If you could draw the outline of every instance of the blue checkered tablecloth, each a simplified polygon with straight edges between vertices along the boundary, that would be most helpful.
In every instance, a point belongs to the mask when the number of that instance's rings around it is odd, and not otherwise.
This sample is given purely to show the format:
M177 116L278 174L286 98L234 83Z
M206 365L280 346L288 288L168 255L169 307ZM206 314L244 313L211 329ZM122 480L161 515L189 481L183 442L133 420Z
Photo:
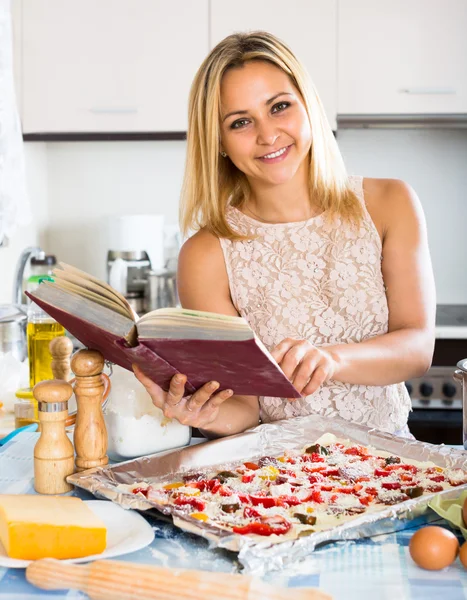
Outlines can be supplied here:
M467 573L458 560L443 571L431 572L420 569L413 562L408 553L408 544L413 533L420 525L413 523L414 527L396 533L381 535L362 540L329 544L314 552L306 559L284 572L276 572L263 577L269 582L289 588L309 586L318 587L332 596L336 600L467 600ZM113 559L138 563L183 568L195 568L213 571L238 572L234 554L222 550L210 549L206 540L179 530L169 523L152 517L147 517L155 531L155 538L151 545L136 552ZM33 470L33 448L39 434L23 432L0 449L0 493L34 493L32 478ZM21 569L7 569L0 567L0 600L59 599L86 599L87 595L74 591L44 592L34 587L25 580L25 571ZM75 494L86 500L93 498L86 491L76 489ZM440 519L436 523L449 528L448 524Z

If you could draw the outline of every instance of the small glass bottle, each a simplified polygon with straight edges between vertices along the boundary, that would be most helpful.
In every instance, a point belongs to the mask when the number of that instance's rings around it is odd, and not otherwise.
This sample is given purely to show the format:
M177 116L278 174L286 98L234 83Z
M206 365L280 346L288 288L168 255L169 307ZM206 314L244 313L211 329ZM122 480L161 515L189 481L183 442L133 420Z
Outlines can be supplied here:
M38 306L35 302L31 302L28 309L27 338L29 369L29 385L31 389L38 383L42 381L54 378L51 365L52 357L48 346L53 338L66 335L64 327L57 322ZM50 279L45 277L42 279Z

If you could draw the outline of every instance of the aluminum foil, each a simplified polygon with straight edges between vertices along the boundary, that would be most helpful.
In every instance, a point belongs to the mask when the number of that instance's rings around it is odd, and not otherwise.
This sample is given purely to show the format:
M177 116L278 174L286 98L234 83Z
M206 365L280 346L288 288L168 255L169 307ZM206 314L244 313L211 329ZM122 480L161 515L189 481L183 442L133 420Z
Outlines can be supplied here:
M163 513L171 516L176 526L209 539L212 546L238 552L238 559L246 572L259 574L283 568L309 555L317 546L330 541L356 539L399 530L407 527L410 521L421 518L428 521L438 517L427 508L433 493L359 517L328 530L317 532L301 538L273 544L265 538L258 541L225 531L190 517L176 507L162 506L120 488L121 484L133 484L139 481L152 483L178 480L180 475L216 468L228 468L230 464L281 454L288 450L299 450L315 441L324 433L331 433L342 439L346 439L403 457L423 462L430 461L443 468L459 468L467 471L467 452L399 437L337 418L327 419L316 414L262 425L241 434L151 456L143 457L116 465L96 468L69 476L67 481L96 495L116 502L123 507L145 511L156 508ZM457 497L461 490L467 488L465 484L439 493L447 497Z

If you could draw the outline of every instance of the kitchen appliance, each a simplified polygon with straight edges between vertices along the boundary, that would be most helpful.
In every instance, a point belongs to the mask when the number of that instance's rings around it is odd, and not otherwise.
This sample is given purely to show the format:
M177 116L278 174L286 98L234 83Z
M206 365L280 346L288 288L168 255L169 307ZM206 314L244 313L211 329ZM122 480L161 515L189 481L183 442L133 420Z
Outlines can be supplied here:
M406 383L412 402L413 411L409 416L409 429L417 439L433 443L458 444L463 444L463 434L462 385L459 379L454 379L454 372L457 364L461 358L467 356L467 305L438 305L436 315L436 337L434 354L431 368L422 377L409 379Z
M0 305L0 353L5 353L10 352L21 362L25 360L27 354L26 333L27 316L20 306L14 305Z
M176 282L176 272L166 269L157 271L152 269L146 273L147 279L145 289L145 311L148 312L160 308L171 307L175 307L179 305Z
M139 314L145 311L145 295L147 275L151 268L151 264L147 252L138 250L134 251L127 251L109 250L107 256L107 279L110 285L125 296L135 312Z

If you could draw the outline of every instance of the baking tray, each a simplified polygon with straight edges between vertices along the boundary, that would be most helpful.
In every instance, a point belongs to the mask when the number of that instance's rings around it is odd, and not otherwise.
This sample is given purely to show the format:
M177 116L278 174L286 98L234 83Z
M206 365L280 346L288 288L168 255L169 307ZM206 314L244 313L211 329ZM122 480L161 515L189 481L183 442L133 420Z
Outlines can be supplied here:
M121 484L133 484L139 481L152 483L178 480L180 475L217 467L227 468L231 465L246 460L253 460L265 455L278 456L287 451L299 450L318 439L322 434L327 433L403 457L423 462L430 461L443 468L459 468L467 471L467 452L399 437L334 417L330 419L315 414L261 425L244 433L177 450L139 458L116 465L97 468L70 475L67 481L96 495L113 501L124 507L143 511L156 508L173 519L174 524L182 529L207 538L213 546L238 552L238 559L245 571L258 574L282 568L310 554L317 546L330 541L356 539L405 529L415 518L427 522L438 517L428 509L428 503L435 494L429 494L361 516L325 531L315 532L305 537L273 544L265 538L258 541L220 529L191 517L178 508L160 505L120 488ZM456 497L467 483L438 493L447 498Z

